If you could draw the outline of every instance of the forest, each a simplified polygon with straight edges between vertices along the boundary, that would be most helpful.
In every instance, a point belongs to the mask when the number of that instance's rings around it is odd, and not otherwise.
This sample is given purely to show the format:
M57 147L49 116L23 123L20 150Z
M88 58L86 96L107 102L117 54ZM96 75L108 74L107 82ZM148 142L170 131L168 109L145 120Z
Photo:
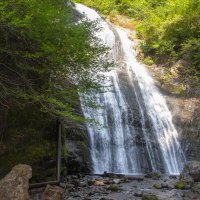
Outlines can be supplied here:
M30 164L38 166L38 159L41 164L47 160L55 156L55 144L56 138L55 127L55 123L58 118L65 123L67 127L73 127L84 120L80 113L78 93L83 94L99 88L99 81L104 78L100 71L106 71L110 68L111 63L102 57L108 51L93 34L96 25L86 20L78 23L79 17L72 6L70 6L61 0L46 0L42 1L36 0L5 0L0 2L0 122L0 155L0 175L5 174L5 170L8 170L18 162L27 162ZM90 104L89 100L85 99L85 103Z
M114 64L106 58L108 50L94 34L99 29L98 24L81 18L74 8L74 3L82 3L97 10L103 17L121 15L128 17L137 33L137 37L142 41L140 47L145 56L144 61L147 65L161 64L167 69L179 60L184 60L183 64L178 67L176 77L180 83L186 88L183 92L183 96L198 96L197 90L200 86L200 0L82 0L77 0L69 5L64 0L1 0L0 5L0 122L0 177L7 173L12 166L19 162L27 162L36 168L54 157L56 153L51 149L55 149L55 122L59 118L68 129L73 129L85 120L81 114L79 95L85 95L84 102L87 106L95 106L91 100L87 98L88 92L101 89L101 83L105 78L102 72L109 71ZM34 175L34 181L52 179L52 173L46 174L37 169ZM169 72L168 77L173 78L173 74Z

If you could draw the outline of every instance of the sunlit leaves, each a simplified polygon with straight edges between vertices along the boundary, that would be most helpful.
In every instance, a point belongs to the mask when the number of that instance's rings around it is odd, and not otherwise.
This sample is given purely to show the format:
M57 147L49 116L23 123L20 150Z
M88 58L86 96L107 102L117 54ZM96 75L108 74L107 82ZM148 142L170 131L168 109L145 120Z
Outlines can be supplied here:
M59 116L64 117L69 120L79 120L79 114L74 109L79 107L79 102L78 93L85 93L91 90L99 88L101 82L104 78L102 71L107 71L111 66L106 57L107 48L104 47L99 39L97 39L93 33L97 30L96 25L86 20L81 23L77 23L76 15L72 14L75 12L70 6L64 6L62 0L45 0L41 1L37 0L5 0L0 2L0 74L0 83L6 92L2 99L0 97L0 103L5 106L9 107L16 102L21 105L30 103L40 105L43 112L46 112L54 116Z

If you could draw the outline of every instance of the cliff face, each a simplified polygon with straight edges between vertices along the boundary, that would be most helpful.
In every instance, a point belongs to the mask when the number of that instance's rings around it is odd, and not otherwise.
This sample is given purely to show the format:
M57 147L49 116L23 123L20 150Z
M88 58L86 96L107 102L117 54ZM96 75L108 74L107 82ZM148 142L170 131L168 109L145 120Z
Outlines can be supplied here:
M153 64L150 66L146 66L148 69L161 93L162 93L166 100L169 108L172 114L174 124L179 134L179 140L181 141L181 145L185 153L187 160L200 160L200 154L199 156L200 148L200 90L199 83L196 84L196 88L192 86L193 82L190 77L181 77L178 72L179 67L190 65L190 60L180 60L170 67L166 67L165 63L157 65ZM144 62L144 56L140 48L140 41L133 37L135 41L134 49L135 49L138 59L142 62ZM135 36L135 32L130 34ZM184 85L183 78L186 80Z
M187 160L200 160L199 151L200 153L200 107L199 109L200 102L199 98L183 98L172 96L168 95L170 96L167 96L167 100L168 104L173 116L173 120L176 127L180 135L182 147L186 155Z
M62 165L63 171L63 175L70 174L88 173L92 170L90 170L91 166L90 151L90 144L88 136L87 128L85 124L85 122L78 122L73 124L69 124L65 122L63 125L63 161ZM78 116L82 117L84 116L81 108L81 104L78 95L77 96L77 102L75 110Z
M187 90L179 92L172 92L172 91L179 89L183 86L178 83L178 77L174 82L174 78L167 81L163 81L162 77L166 76L166 69L161 66L154 65L148 68L162 94L165 96L168 106L171 112L173 117L173 121L180 136L181 144L186 156L187 160L200 160L199 151L200 153L200 106L199 108L200 102L199 88L193 88L189 89L192 93L187 94ZM170 69L172 71L173 69L173 65Z
M67 174L87 173L91 172L90 171L90 167L91 165L90 160L89 143L87 131L85 127L83 125L83 128L78 128L74 129L66 130L66 137L65 141L66 155L64 159L65 163L66 170Z

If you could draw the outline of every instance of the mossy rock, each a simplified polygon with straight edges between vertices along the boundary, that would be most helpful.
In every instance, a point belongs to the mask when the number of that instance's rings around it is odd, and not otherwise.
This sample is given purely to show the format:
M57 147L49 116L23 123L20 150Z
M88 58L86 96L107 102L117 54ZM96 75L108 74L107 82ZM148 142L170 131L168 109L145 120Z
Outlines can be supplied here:
M92 180L88 180L88 185L90 185L90 186L95 184L96 179L95 181L95 179L90 179Z
M110 190L114 192L116 192L120 190L119 186L115 184L111 185L108 187L108 190Z
M155 195L143 195L142 200L159 200L157 196Z
M183 189L181 190L187 189L187 183L184 181L180 181L176 183L175 186L176 189Z
M156 189L162 189L162 186L159 184L155 184L152 186Z
M193 192L196 192L200 194L200 183L193 183L191 188Z
M155 180L159 180L161 177L161 175L159 173L155 172L150 172L144 176L147 178L151 178Z
M79 150L80 148L80 152L82 155L83 160L86 162L89 160L89 150L88 149L87 142L83 141L77 141L76 144L78 148Z

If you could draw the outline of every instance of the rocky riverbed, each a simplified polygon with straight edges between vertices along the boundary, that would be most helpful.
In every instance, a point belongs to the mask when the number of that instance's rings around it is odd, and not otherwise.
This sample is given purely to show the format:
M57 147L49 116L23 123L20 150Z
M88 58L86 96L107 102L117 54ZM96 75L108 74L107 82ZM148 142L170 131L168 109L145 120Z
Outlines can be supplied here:
M184 182L180 182L178 176L160 176L156 174L149 174L145 176L122 176L118 175L106 176L67 176L62 184L65 189L65 191L62 197L62 200L142 200L189 200L193 199L200 200L200 184L196 183L187 184Z

